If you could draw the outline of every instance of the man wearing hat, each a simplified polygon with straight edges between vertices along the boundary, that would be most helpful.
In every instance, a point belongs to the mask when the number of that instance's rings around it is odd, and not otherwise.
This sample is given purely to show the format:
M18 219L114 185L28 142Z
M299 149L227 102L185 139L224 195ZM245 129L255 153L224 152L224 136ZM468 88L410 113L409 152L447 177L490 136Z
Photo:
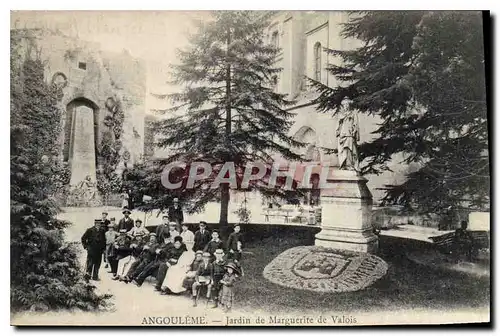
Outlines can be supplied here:
M145 236L149 235L149 231L142 225L142 220L138 219L136 219L135 222L135 226L127 233L132 239L138 236Z
M114 252L113 256L110 260L111 270L112 275L113 273L113 280L117 280L118 278L117 274L118 264L120 260L130 255L132 250L130 247L131 240L129 236L127 236L125 229L121 229L118 236L115 240L113 246Z
M199 229L195 232L194 239L194 244L193 249L194 251L203 250L211 239L211 232L207 230L205 221L200 221L199 225Z
M142 250L138 255L136 259L131 265L129 269L124 278L124 281L129 282L139 274L140 274L147 265L153 260L156 255L155 251L158 246L156 239L156 234L152 232L149 236L149 240L144 246L143 244Z
M105 232L101 228L102 220L95 220L93 227L87 229L81 238L82 245L87 252L86 269L86 273L85 277L87 281L92 277L92 280L99 280L98 274L102 259L102 255L105 250L106 246L106 241Z
M119 222L118 226L118 230L125 229L126 231L127 232L131 230L134 226L134 222L132 218L130 218L130 214L131 214L130 210L126 208L123 209L122 213L124 216Z
M213 270L213 266L210 261L211 257L210 253L204 252L202 256L202 261L199 266L196 272L195 279L194 284L193 282L192 288L193 306L197 306L198 289L202 286L207 286L207 293L206 295L207 299L210 299L211 293L211 289Z
M169 258L170 253L170 249L175 245L170 241L170 236L164 234L164 241L161 245L156 248L155 253L155 258L143 269L141 273L137 275L133 281L133 283L139 287L141 286L147 277L152 275L156 272L162 263L166 263Z
M106 217L108 216L108 212L104 211L103 211L101 215L102 216L101 221L102 219L102 229L103 227L106 231L106 229L110 223L110 220Z
M178 198L174 198L173 200L173 204L169 207L168 212L168 218L170 222L175 222L177 231L181 231L181 224L183 223L184 219L183 215L183 211L179 203L179 199Z
M170 230L168 219L168 215L163 215L162 218L162 223L158 225L158 226L156 229L156 238L158 243L160 244L164 241L164 237Z

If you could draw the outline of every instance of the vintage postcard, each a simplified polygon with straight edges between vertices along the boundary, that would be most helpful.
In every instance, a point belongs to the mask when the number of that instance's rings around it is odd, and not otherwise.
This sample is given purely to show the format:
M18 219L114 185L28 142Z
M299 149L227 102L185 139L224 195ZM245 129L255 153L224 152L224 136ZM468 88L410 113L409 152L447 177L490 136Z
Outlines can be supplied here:
M17 326L273 326L338 326L479 323L490 323L490 181L487 73L492 72L489 57L489 12L472 11L275 11L12 11L10 31L11 151L11 324Z

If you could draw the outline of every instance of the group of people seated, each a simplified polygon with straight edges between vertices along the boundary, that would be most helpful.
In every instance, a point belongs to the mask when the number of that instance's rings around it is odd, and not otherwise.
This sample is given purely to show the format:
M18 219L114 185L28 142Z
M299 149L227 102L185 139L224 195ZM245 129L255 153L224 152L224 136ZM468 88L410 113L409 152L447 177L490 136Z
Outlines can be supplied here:
M140 288L149 276L154 277L154 289L162 295L177 293L190 292L195 306L202 291L206 295L207 301L212 303L212 307L222 306L226 311L231 309L234 297L234 283L244 274L241 266L242 244L240 226L237 224L226 242L221 241L218 230L208 231L204 221L199 223L199 228L194 234L185 223L180 224L180 231L176 222L170 222L166 214L154 233L143 227L140 220L136 220L134 227L115 230L116 226L110 224L106 233L106 248L105 257L109 265L113 280L134 284Z

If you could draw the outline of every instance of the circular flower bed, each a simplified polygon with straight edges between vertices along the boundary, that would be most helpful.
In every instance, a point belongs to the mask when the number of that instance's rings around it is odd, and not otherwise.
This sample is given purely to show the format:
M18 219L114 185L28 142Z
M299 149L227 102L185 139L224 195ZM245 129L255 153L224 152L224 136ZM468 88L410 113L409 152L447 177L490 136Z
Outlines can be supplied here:
M319 292L345 292L361 290L369 286L386 274L388 266L384 260L371 254L337 250L314 246L300 246L289 249L282 253L266 266L262 275L269 281L286 287L309 290Z

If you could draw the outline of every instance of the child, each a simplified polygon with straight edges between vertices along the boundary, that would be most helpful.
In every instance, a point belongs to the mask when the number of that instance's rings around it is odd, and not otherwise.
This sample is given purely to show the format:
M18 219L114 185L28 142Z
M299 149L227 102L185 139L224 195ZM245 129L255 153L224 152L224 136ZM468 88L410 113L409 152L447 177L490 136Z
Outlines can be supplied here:
M199 287L203 286L207 286L207 295L206 293L207 300L210 299L211 290L212 284L211 286L212 281L213 267L212 263L210 262L211 256L209 252L204 252L202 256L202 262L199 264L198 269L195 275L195 281L192 286L193 307L197 306L198 291Z
M225 266L226 272L219 284L222 284L222 288L219 295L219 301L225 312L229 312L231 310L234 299L235 292L234 289L234 284L238 277L238 272L239 274L238 268L234 263L230 262Z
M111 223L106 226L108 226L108 230L105 234L106 240L106 249L104 254L105 268L109 268L109 257L111 256L112 252L113 245L117 236L117 232L115 230L113 223Z
M225 274L225 268L226 262L224 258L225 255L223 249L217 249L214 253L215 259L212 264L213 268L212 277L212 286L211 290L213 299L212 308L216 308L218 305L219 295L222 285L220 282Z
M193 250L194 242L194 233L188 229L188 227L186 223L183 223L181 229L182 227L182 233L181 231L180 235L183 239L184 244L185 244L187 249L192 251Z
M212 240L205 246L204 251L204 252L208 252L212 256L212 260L214 260L214 254L217 249L222 249L224 248L223 243L220 239L219 236L219 232L215 229L212 233Z
M239 261L241 260L242 248L242 236L240 232L240 226L239 224L235 224L234 228L234 232L229 235L227 243L227 248L228 254L227 258L228 260Z

